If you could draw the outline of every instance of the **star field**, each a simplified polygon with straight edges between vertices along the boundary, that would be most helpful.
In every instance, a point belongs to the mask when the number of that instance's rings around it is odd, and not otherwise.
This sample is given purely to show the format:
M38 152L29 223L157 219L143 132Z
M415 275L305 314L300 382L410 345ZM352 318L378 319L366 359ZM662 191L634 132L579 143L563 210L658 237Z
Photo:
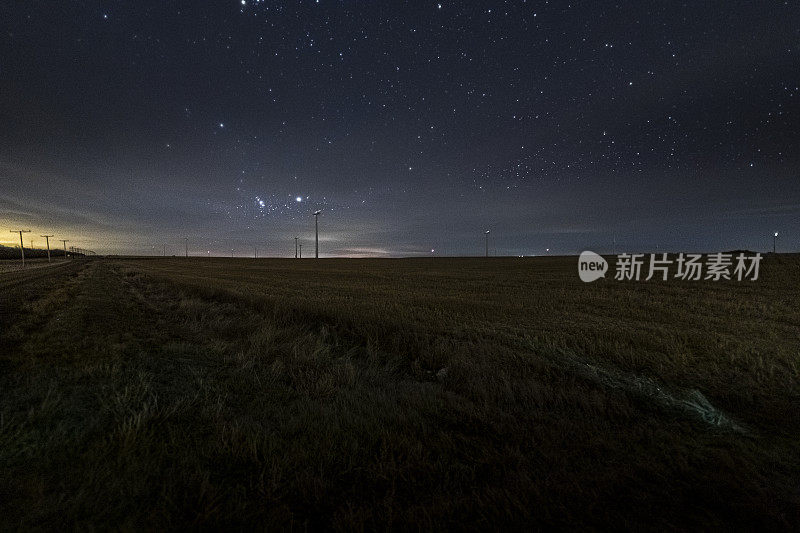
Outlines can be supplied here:
M231 0L227 1L16 3L0 8L3 135L0 139L1 171L7 182L0 191L8 222L77 233L99 251L145 253L166 243L178 250L186 236L202 252L261 249L260 256L294 254L294 235L311 238L314 211L320 209L324 255L418 255L481 254L484 230L490 229L493 254L574 253L583 249L675 250L762 249L773 232L800 235L800 185L797 135L800 130L800 10L794 2L671 2L441 1L388 2Z

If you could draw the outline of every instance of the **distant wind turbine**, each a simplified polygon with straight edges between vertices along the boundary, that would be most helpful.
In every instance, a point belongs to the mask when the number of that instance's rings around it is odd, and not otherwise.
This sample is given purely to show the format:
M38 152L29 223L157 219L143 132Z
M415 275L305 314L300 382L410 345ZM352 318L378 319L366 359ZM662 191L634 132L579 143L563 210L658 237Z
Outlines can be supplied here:
M317 210L314 214L315 218L315 258L319 259L319 252L318 227L318 217L321 213L322 211L321 210Z

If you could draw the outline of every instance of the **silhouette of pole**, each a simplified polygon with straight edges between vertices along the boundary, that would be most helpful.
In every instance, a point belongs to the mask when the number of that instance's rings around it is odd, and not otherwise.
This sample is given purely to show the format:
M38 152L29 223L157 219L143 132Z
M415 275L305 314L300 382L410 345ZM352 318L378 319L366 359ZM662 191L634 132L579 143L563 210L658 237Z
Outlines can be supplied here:
M63 243L64 253L64 259L66 260L68 259L67 252L66 243L70 241L69 240L63 239L60 241Z
M488 243L490 231L486 229L485 234L485 257L489 258L489 248Z
M185 238L185 258L188 258L188 238L189 237Z
M297 236L294 238L295 242L295 259L299 258L298 257L298 238Z
M47 255L48 259L48 263L52 262L51 261L50 249L49 244L49 238L55 236L53 235L43 235L40 237L44 237L46 240Z
M314 212L315 220L315 258L317 258L318 260L319 254L319 248L318 243L319 245L318 234L318 217L321 212L321 210L317 210L319 211Z
M300 243L299 246L299 258L302 259L302 243Z
M254 259L257 259L258 258L257 253L257 247L255 246L253 247L254 251Z
M776 232L774 233L773 244L773 253L776 253L776 243L778 236L778 232Z
M20 239L21 250L22 266L24 269L25 263L24 245L23 240L23 233L27 233L31 231L32 230L12 230L9 232L14 233L19 233Z

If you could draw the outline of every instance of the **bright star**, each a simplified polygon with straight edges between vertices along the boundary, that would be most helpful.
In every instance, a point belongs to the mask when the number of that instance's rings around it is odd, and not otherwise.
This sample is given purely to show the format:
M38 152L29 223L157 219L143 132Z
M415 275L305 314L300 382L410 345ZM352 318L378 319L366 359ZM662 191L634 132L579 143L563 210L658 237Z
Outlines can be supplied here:
M296 198L296 202L302 202L302 198L301 196L297 196Z

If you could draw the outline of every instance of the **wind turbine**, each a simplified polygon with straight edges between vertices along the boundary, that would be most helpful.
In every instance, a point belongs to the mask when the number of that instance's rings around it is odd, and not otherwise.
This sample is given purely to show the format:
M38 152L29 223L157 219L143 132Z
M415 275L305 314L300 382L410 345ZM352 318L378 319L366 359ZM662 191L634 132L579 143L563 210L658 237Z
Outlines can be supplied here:
M322 211L321 210L317 210L317 211L313 213L315 217L315 258L317 258L318 260L319 254L318 256L319 251L318 244L319 244L318 239L318 217L321 213Z
M487 230L483 233L485 233L485 255L488 259L489 255L489 251L488 242L490 231L491 230Z
M12 230L9 232L14 233L19 233L20 237L21 250L22 264L23 269L25 265L24 243L23 242L23 233L28 233L32 231L30 230Z
M49 244L49 238L55 236L53 235L41 235L42 238L43 236L46 240L47 253L48 259L48 263L52 262L51 261L50 251Z

